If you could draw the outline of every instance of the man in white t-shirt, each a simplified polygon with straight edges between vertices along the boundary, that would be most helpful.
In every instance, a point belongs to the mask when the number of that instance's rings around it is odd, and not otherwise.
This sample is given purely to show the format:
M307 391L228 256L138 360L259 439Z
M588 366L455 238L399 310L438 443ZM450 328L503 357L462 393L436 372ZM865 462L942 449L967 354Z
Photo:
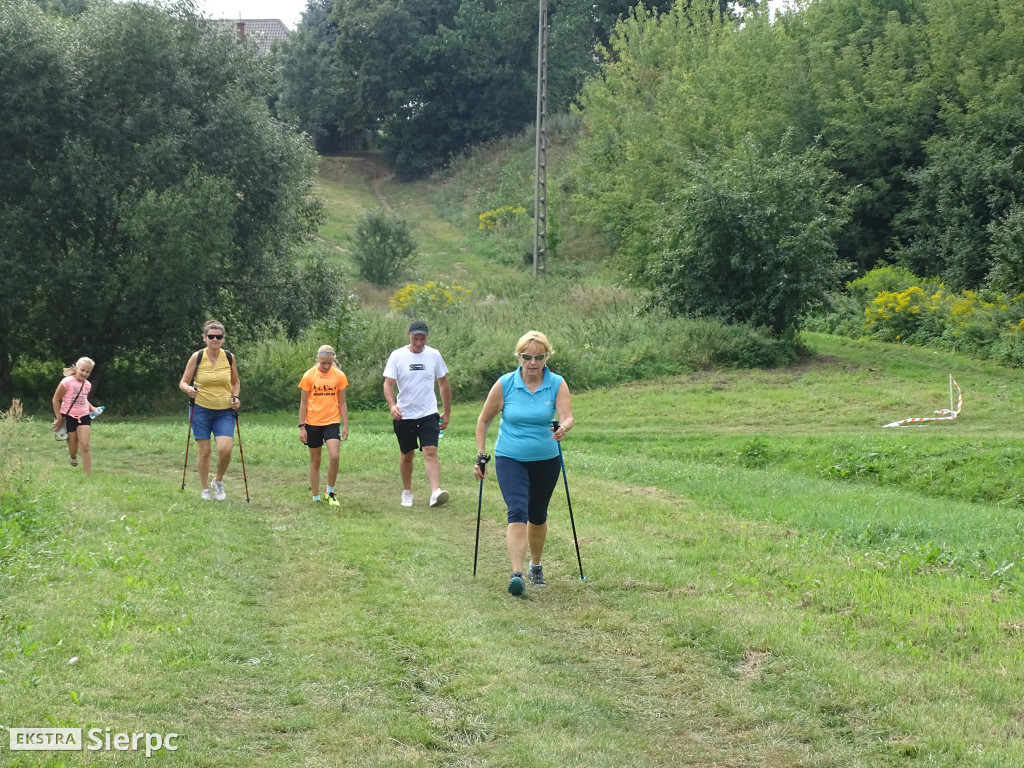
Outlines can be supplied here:
M400 473L403 485L401 504L407 507L413 506L412 481L414 451L419 448L423 456L427 478L431 486L430 507L440 507L449 500L448 492L440 488L440 465L437 451L440 431L445 429L449 423L451 398L448 370L440 353L427 345L428 327L424 321L413 321L408 330L409 345L392 351L385 366L383 391L393 419L393 427L401 450ZM434 386L436 381L441 397L443 410L439 417Z

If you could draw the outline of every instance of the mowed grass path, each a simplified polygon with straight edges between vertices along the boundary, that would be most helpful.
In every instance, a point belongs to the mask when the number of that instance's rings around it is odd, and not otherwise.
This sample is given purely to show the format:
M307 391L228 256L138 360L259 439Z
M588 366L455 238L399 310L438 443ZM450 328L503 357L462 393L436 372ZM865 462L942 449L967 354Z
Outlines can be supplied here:
M0 725L109 727L115 732L180 732L176 753L20 753L0 752L12 765L339 766L1019 766L1024 760L1021 687L1024 605L1013 565L1001 575L982 570L975 539L1000 549L998 563L1021 547L1020 507L956 501L867 482L842 482L768 459L751 463L749 440L834 441L835 446L948 441L986 449L990 440L1014 447L1020 376L962 361L972 372L962 422L900 433L881 432L877 393L887 391L902 416L923 415L940 404L912 402L953 359L905 350L903 370L879 369L892 348L813 341L826 356L802 367L776 372L733 372L576 395L579 426L565 445L570 490L587 580L580 582L563 487L556 494L545 564L550 586L519 599L507 596L503 508L493 478L484 483L479 570L471 576L479 485L472 480L474 404L459 404L441 447L444 480L453 500L442 510L428 510L421 463L416 464L414 509L398 506L397 449L383 413L352 413L352 434L342 453L341 510L310 503L305 487L306 451L298 442L293 417L243 415L241 425L251 503L246 503L238 451L228 479L229 502L200 502L194 469L180 491L186 425L182 419L128 421L105 415L95 428L95 475L83 483L40 420L5 426L4 439L36 486L38 529L5 556L0 611Z

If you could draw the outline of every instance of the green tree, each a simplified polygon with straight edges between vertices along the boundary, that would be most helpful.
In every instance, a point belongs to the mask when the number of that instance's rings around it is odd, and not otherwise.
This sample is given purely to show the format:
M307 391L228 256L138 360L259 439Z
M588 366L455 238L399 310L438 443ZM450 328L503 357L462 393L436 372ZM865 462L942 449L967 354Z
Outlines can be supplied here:
M281 63L281 95L276 107L282 118L295 122L310 135L321 138L333 132L343 134L362 127L362 117L355 112L353 97L345 86L349 83L335 49L338 36L338 24L331 19L333 0L310 0L295 33L279 44L277 54Z
M87 10L90 4L90 0L35 0L36 4L44 10L57 13L64 16L71 16L79 14Z
M795 158L783 150L766 156L749 140L744 154L727 161L696 160L690 179L669 199L670 212L661 220L654 238L656 252L639 280L651 290L657 302L677 314L718 319L769 328L782 335L795 332L802 317L822 303L828 291L836 289L842 272L833 238L844 221L830 189L836 178L826 170L820 154L812 151Z
M322 215L311 184L316 160L301 135L274 121L265 105L270 79L266 66L238 48L230 31L194 16L188 6L170 11L143 4L102 3L72 19L58 20L19 0L0 13L0 101L5 117L0 132L5 171L0 180L0 250L5 278L0 385L8 384L13 363L26 355L68 359L83 353L108 363L117 358L173 359L192 347L196 328L209 313L231 323L233 339L259 334L270 324L297 332L307 300L297 279L296 248L311 238Z
M69 117L74 115L77 98L72 56L61 40L69 34L67 22L43 13L38 7L26 3L7 7L0 15L0 145L0 241L0 333L0 391L9 392L12 361L23 351L33 349L37 342L30 318L40 315L40 304L59 301L53 273L44 271L35 251L47 249L56 235L46 223L51 188L47 181L63 171L56 152L67 141Z
M1024 133L1024 5L1003 0L834 0L805 4L770 23L762 8L745 14L741 25L714 0L679 0L660 13L640 6L616 28L603 55L600 74L586 83L579 99L586 127L574 159L577 198L588 221L601 228L628 273L642 273L652 252L650 233L671 209L666 202L676 187L689 183L693 162L708 156L730 157L748 134L764 152L788 133L793 147L822 147L830 169L836 172L849 218L837 241L840 259L860 273L886 261L899 261L920 274L941 275L952 286L967 288L1007 277L1006 244L1002 240L1001 275L994 274L993 238L1024 194L1021 137Z
M1024 291L1024 205L1016 204L1001 218L989 225L992 242L991 251L993 266L988 278L996 289L1019 295Z
M718 1L692 2L682 0L661 13L640 6L617 27L603 56L600 76L588 82L579 99L586 127L572 163L578 191L576 199L586 219L603 233L627 273L641 273L652 250L650 234L667 210L667 199L690 178L696 160L706 157L727 156L749 136L769 147L777 144L792 122L788 109L792 102L804 108L801 99L792 95L792 80L802 80L794 43L774 30L765 14L757 11L740 25L731 14L721 13ZM814 136L813 129L801 129L800 141Z
M382 125L389 141L385 148L392 165L405 176L421 175L435 169L469 146L520 128L535 114L536 94L535 81L536 49L530 40L536 29L535 9L521 2L500 0L489 7L476 3L463 3L454 16L451 28L440 24L433 33L420 39L416 46L419 74L408 82L403 103L395 103Z
M998 267L998 281L1011 280L1004 239L997 245L991 237L1016 217L1010 214L1024 197L1024 75L1019 64L1024 57L1024 8L1019 4L988 0L976 3L934 4L927 32L932 42L934 78L942 87L942 109L937 111L935 133L923 144L922 165L907 174L914 196L895 221L900 244L895 257L919 274L939 274L954 289L974 288L997 276L991 273ZM996 246L1002 251L997 259L993 251Z
M1015 170L1012 150L979 139L959 137L939 138L930 144L929 163L907 176L917 189L910 204L897 221L906 229L908 242L897 252L897 259L914 273L940 275L953 291L981 286L988 278L994 266L991 250L993 226L1004 217L1024 194L1024 174Z
M503 134L514 133L535 120L538 5L505 0L339 0L334 9L339 31L334 53L342 73L338 88L345 93L347 112L356 126L379 126L385 138L385 149L393 168L406 178L421 175L441 166L469 147ZM608 36L611 24L630 7L622 0L589 3L582 0L551 0L549 11L549 112L565 110L586 77L595 71L594 48L597 41Z
M928 0L839 0L808 7L804 19L814 47L809 49L809 76L821 116L820 135L832 155L831 167L842 176L852 216L840 240L840 253L861 271L874 267L897 243L893 222L910 203L914 193L907 175L924 160L924 143L933 132L940 103L939 83L931 76L930 49L927 33Z

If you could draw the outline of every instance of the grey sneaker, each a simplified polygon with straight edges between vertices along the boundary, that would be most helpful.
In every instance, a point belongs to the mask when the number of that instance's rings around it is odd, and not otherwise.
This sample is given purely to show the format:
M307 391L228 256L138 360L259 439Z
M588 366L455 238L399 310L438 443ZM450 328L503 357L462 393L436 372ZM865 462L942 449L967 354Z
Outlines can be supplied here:
M542 566L540 565L535 566L531 564L528 569L528 575L530 582L533 587L542 587L547 585L543 575Z
M413 495L411 491L407 490L403 490L401 497L401 506L406 507L413 507Z
M212 480L211 487L213 493L213 497L215 500L222 501L226 499L226 494L223 481Z
M431 494L429 506L432 507L439 507L444 505L449 499L449 495L448 491L442 489L438 489Z
M201 498L204 500L212 500L211 489L208 488L201 491Z
M513 573L508 584L508 592L515 596L519 596L525 593L525 583L523 578L523 574L521 571L513 572Z

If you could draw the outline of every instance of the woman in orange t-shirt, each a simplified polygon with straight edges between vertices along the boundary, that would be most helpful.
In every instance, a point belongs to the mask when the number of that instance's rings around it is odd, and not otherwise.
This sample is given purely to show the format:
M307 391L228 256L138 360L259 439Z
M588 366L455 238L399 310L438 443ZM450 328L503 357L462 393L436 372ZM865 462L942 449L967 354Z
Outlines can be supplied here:
M340 443L348 438L348 417L345 395L348 379L337 365L335 351L330 345L322 345L317 352L317 364L303 375L298 386L301 390L299 416L299 440L308 446L310 455L309 481L315 503L320 501L320 474L322 447L326 443L329 456L325 497L329 504L340 507L334 488L339 468Z

